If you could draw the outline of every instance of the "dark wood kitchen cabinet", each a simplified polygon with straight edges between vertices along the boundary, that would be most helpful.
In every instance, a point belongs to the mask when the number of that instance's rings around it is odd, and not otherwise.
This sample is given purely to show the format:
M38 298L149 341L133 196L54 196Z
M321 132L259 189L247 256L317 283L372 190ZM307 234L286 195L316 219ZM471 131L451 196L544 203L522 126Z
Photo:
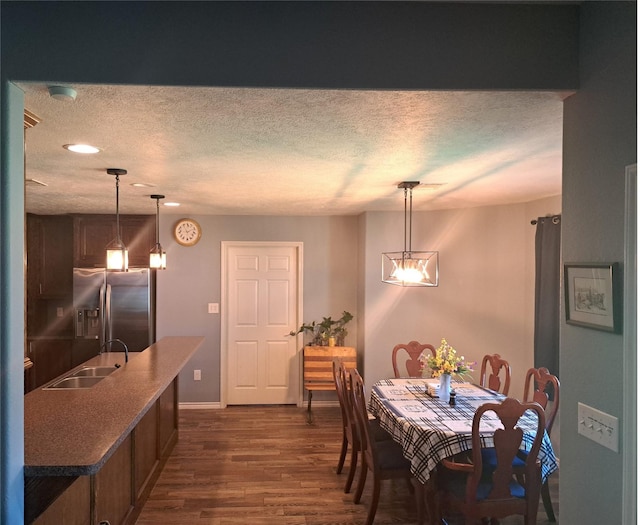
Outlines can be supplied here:
M71 358L72 346L71 339L44 339L32 340L28 342L28 356L33 363L33 388L37 388L41 386L64 373L72 368L72 356Z
M74 217L73 224L74 238L73 263L74 267L104 267L106 263L106 248L116 237L116 222L115 215L81 215ZM129 267L146 267L149 263L149 253L155 243L155 215L120 215L121 237L129 252Z
M27 291L30 298L35 299L53 299L69 297L72 292L73 246L73 221L71 217L66 215L54 216L46 216L27 214Z

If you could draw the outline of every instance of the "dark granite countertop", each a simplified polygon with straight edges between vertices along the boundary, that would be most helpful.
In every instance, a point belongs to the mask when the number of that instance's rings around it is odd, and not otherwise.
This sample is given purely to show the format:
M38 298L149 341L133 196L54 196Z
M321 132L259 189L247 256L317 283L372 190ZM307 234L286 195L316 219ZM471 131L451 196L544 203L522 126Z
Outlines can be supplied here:
M117 363L122 366L91 388L78 389L43 390L46 385L29 393L24 397L25 433L25 476L74 476L94 474L98 471L177 375L203 342L203 337L172 337L163 338L142 352L130 353L128 364L124 360L124 352L103 353L80 366L113 366Z

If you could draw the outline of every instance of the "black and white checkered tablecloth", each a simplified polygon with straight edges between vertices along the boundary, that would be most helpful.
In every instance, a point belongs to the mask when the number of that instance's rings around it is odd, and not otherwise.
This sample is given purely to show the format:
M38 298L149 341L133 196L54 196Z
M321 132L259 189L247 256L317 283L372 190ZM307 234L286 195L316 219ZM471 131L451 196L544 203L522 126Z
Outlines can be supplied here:
M425 393L425 379L388 379L379 381L372 388L369 404L369 411L378 418L382 427L393 436L394 440L402 445L405 457L411 462L411 470L415 477L423 483L427 482L431 472L441 460L471 449L471 425L476 409L484 403L502 401L505 396L468 383L451 383L456 392L456 405L452 407L436 398L432 398ZM542 466L542 475L543 481L559 468L549 437L545 432L539 456ZM518 424L525 432L521 449L529 450L532 444L534 431L537 427L537 417L526 413ZM486 429L487 435L482 437L483 445L489 447L493 446L493 430L501 427L499 420L495 418L482 419L481 432Z

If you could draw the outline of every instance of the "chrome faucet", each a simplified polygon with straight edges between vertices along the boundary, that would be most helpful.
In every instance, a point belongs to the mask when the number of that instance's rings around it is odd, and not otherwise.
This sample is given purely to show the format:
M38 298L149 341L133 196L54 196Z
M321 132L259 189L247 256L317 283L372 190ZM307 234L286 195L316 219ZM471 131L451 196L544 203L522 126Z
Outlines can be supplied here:
M120 339L112 339L106 341L101 345L100 349L99 354L102 354L107 344L117 343L121 344L124 349L125 355L125 363L129 362L128 361L128 354L129 350L127 345Z

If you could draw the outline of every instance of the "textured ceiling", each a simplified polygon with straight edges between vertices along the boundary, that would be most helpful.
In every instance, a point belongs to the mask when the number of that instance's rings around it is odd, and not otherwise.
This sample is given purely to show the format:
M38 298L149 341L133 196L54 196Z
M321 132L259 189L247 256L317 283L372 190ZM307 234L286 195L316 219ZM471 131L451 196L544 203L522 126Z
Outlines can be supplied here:
M111 167L128 169L120 184L120 208L122 213L155 213L155 202L148 197L155 192L166 195L166 201L181 202L179 208L162 208L161 214L326 215L352 215L365 211L402 209L402 193L396 184L407 179L438 187L420 186L414 190L414 210L468 207L524 202L561 193L562 93L322 90L75 85L77 100L68 102L50 98L46 85L20 84L25 93L25 107L42 121L27 132L26 178L44 182L46 186L27 184L27 211L37 213L113 213L115 209L115 181L105 170ZM61 148L68 143L89 143L102 149L96 155L78 155ZM135 181L154 185L143 189L131 186Z

